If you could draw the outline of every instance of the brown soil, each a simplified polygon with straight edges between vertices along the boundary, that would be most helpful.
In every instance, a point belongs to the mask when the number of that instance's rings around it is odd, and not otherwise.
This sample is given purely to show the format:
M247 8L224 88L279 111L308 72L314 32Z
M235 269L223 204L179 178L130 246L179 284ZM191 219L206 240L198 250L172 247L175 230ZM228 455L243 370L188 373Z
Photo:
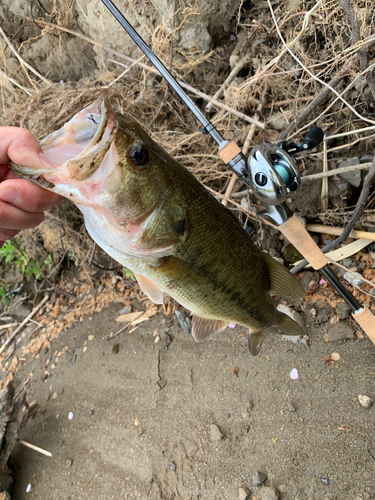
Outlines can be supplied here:
M276 336L267 337L259 356L251 358L247 345L247 332L242 328L228 329L199 345L180 328L174 315L170 318L160 313L144 323L131 333L127 330L109 341L106 337L120 328L115 320L122 305L114 301L97 314L83 316L83 322L76 321L34 357L27 349L15 379L20 383L31 373L27 398L41 402L41 409L24 431L22 439L51 452L52 459L20 445L15 447L11 460L15 481L13 499L164 499L209 499L238 500L239 486L250 489L250 499L263 498L268 486L276 486L282 500L369 499L375 490L374 406L366 410L358 403L358 395L374 395L374 346L366 337L330 342L323 341L324 334L331 331L336 312L327 304L315 303L317 314L307 308L305 316L309 325L310 349L282 341ZM267 478L263 486L253 486L253 476L258 471L266 473ZM340 354L340 361L328 361L332 351ZM298 370L298 379L292 380L289 374L294 367ZM95 308L101 302L99 292ZM141 307L136 298L132 304Z

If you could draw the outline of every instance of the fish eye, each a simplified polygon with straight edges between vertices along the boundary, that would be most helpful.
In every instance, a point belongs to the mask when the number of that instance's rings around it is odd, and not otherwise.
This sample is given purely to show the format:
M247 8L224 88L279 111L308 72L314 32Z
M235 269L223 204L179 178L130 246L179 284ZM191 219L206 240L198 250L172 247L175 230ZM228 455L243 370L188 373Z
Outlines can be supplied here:
M148 150L144 147L140 145L134 145L136 146L132 146L129 152L129 158L132 164L138 167L144 167L148 164L149 160L149 154Z

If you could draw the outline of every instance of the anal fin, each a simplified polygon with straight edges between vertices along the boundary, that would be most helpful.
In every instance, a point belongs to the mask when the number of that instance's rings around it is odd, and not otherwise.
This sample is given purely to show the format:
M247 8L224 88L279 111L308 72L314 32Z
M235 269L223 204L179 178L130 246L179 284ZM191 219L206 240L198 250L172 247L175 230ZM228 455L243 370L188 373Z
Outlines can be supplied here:
M136 278L139 285L144 294L148 296L150 300L156 304L163 304L163 292L157 285L147 278L141 275L134 273L135 278Z
M198 315L194 315L192 322L192 335L195 341L201 342L208 338L212 334L217 333L225 328L229 323L228 321L224 320L217 320L203 317Z

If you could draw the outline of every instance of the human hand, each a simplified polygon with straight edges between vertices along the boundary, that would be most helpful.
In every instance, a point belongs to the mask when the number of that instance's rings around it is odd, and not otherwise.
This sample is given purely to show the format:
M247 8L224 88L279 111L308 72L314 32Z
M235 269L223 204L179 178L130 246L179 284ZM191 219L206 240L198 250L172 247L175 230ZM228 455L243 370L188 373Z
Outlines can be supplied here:
M38 168L51 167L51 162L43 153L36 139L28 130L15 127L0 127L0 249L5 240L13 238L21 230L36 227L44 220L43 212L57 205L62 201L62 197L43 189L27 180L18 178L9 168L9 159L19 165Z

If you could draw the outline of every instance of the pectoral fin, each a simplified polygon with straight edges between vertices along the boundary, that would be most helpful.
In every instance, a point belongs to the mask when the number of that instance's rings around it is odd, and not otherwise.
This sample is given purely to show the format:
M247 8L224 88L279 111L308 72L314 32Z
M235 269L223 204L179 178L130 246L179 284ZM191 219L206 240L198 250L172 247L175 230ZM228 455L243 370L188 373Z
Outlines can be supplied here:
M141 275L134 273L134 275L142 291L148 296L150 300L156 304L163 304L163 292L157 285L147 278Z
M216 334L227 326L230 322L223 320L217 320L203 317L198 315L194 315L192 322L192 335L195 341L202 342L212 334Z

